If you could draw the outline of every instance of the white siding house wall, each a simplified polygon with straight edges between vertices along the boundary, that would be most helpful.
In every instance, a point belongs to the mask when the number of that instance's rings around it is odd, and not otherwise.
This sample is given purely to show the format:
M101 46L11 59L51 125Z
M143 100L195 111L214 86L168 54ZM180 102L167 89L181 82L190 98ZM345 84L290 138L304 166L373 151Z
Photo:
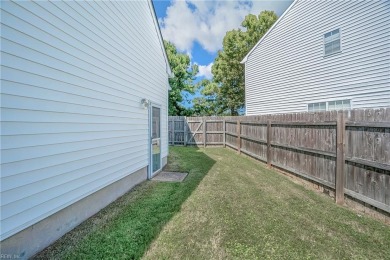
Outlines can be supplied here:
M162 158L168 155L167 126L167 106L168 90L167 67L156 22L149 1L34 1L1 1L1 8L1 218L1 240L10 236L110 184L148 165L149 154L148 110L141 107L141 99L146 98L161 106L162 120Z
M390 106L390 1L296 1L265 37L258 44L247 57L245 68L246 115L308 111L307 103L347 99L352 99L352 108ZM324 34L339 28L341 32L341 52L328 56L324 56Z

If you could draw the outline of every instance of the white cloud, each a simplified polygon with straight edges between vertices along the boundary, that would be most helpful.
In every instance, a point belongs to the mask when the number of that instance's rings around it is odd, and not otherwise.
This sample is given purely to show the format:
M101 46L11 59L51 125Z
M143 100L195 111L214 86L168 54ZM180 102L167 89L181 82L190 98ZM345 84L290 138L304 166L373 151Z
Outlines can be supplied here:
M206 50L210 52L215 52L222 47L222 41L227 31L238 28L246 15L250 13L258 14L261 11L266 9L271 10L275 10L280 16L280 11L287 7L291 0L281 1L246 1L232 0L226 1L184 0L173 0L172 5L167 8L167 16L159 20L164 39L168 40L175 44L177 48L181 51L187 52L191 51L194 42L196 41Z
M206 79L210 79L214 76L213 75L212 73L211 70L213 63L211 63L207 65L198 65L199 69L199 71L197 75L199 77L205 77Z

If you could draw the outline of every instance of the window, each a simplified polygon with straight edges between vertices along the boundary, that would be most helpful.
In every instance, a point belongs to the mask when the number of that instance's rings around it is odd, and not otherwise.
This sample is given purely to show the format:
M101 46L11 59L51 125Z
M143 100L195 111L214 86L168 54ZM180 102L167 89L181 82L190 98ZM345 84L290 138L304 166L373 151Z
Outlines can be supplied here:
M319 102L317 103L312 103L308 104L308 110L309 112L326 111L326 102Z
M348 100L341 100L324 102L310 103L308 105L308 112L328 111L333 110L346 110L351 109L351 100L347 99Z
M350 100L340 100L336 101L329 101L328 104L328 110L346 110L351 109L351 104Z
M325 34L324 35L324 54L325 56L340 52L341 50L340 33L340 29L335 29L337 30L334 30Z

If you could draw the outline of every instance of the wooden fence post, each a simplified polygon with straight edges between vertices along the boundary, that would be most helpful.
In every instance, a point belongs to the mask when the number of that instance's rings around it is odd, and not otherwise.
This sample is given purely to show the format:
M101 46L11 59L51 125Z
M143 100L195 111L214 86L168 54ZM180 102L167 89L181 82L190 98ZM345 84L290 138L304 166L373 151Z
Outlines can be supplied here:
M345 158L345 153L344 149L345 143L344 139L345 133L345 125L344 116L343 112L339 112L337 115L336 128L336 179L335 177L336 182L335 184L336 190L336 194L335 199L337 204L343 204L344 202L344 186L345 178L344 174Z
M172 145L175 146L175 120L170 121L173 123L171 123L172 127L172 136L173 142L172 140Z
M226 148L226 122L227 121L223 120L223 147Z
M272 154L271 150L272 134L272 129L271 120L268 120L267 125L267 163L268 167L271 167L272 163Z
M207 136L206 131L206 120L204 116L203 119L203 144L205 148L206 146L206 134Z
M171 136L170 140L170 144L173 145L174 144L173 141L173 131L172 120L169 121L170 125L170 138Z
M241 153L241 124L240 119L237 119L237 131L236 129L237 135L237 150L240 155Z
M183 122L183 130L184 138L183 143L184 141L184 146L187 146L187 119L188 118L184 117Z

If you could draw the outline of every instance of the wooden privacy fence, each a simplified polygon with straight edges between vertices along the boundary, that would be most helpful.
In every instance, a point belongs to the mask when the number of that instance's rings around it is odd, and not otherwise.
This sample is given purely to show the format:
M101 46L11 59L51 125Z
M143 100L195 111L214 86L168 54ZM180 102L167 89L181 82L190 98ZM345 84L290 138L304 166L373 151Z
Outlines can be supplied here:
M225 124L224 123L225 120L219 119L196 117L189 118L177 116L170 116L168 125L169 133L169 144L174 145L199 145L203 146L218 145L222 146L224 143Z
M169 117L169 141L171 145L226 146L265 162L270 166L275 166L335 190L337 203L344 203L344 194L384 211L390 213L390 108L383 109L366 109L346 111L331 111L311 113L300 113L254 116L226 117Z

